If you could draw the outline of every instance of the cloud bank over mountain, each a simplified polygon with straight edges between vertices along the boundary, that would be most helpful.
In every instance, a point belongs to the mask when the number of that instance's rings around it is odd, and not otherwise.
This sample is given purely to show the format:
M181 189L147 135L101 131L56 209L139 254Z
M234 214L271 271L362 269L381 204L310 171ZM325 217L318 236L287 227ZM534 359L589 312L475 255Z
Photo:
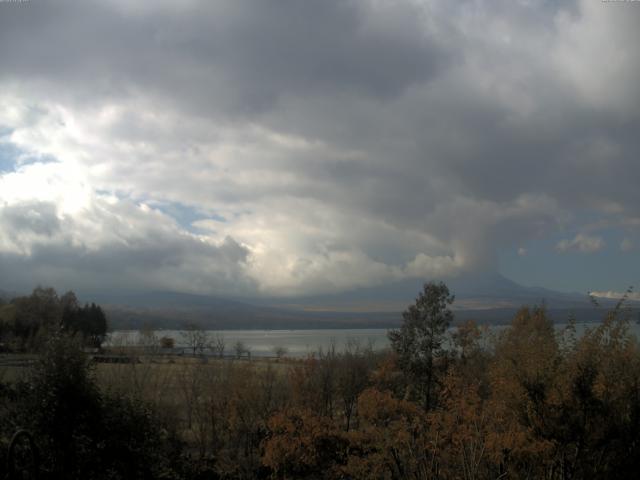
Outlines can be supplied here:
M439 2L424 0L227 1L133 2L111 0L32 2L0 6L0 284L23 289L41 282L65 288L140 288L245 296L290 296L340 292L410 279L449 278L470 272L498 270L503 251L525 252L519 257L534 258L535 242L551 242L539 264L550 263L561 253L599 254L611 247L619 255L634 255L631 246L640 241L639 141L640 56L638 52L640 10L635 4L582 1Z

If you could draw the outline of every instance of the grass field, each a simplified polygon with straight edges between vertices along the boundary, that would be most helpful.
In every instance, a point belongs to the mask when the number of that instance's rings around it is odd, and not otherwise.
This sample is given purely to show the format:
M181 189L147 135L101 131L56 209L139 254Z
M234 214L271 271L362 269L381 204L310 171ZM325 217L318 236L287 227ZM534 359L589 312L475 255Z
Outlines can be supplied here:
M223 430L227 428L221 423L224 419L240 412L244 419L253 422L271 412L275 399L285 391L287 373L299 360L286 359L194 357L174 355L150 355L138 350L118 353L131 361L124 363L111 363L93 362L92 372L98 386L103 393L142 401L176 427L181 438L195 451L197 446L211 441L212 436L224 434L220 430L212 431L212 420L215 419ZM37 356L28 354L0 355L0 381L11 383L26 377L37 360Z

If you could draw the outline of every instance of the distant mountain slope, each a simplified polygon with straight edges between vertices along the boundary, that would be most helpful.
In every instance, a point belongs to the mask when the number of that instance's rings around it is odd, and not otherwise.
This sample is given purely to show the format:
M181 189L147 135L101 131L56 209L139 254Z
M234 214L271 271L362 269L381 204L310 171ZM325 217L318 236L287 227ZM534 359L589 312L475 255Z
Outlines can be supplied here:
M211 329L256 329L394 327L400 324L402 311L415 300L424 283L416 280L337 294L290 298L265 298L233 299L173 292L102 293L82 296L82 301L94 301L104 306L108 314L113 328L138 328L147 322L158 328L182 328L186 322L194 322ZM594 321L602 318L603 311L616 303L612 300L601 299L602 310L594 309L586 294L566 293L540 288L522 286L498 274L469 275L448 281L449 288L456 296L454 307L456 321L474 319L482 323L507 323L521 305L546 305L554 321L565 321L573 314L581 321Z
M139 328L148 322L157 328L183 328L186 323L195 323L204 327L214 329L242 329L339 328L347 326L360 327L394 325L397 321L398 313L378 312L369 312L365 315L347 312L310 312L287 308L248 303L250 300L242 301L211 296L198 295L175 292L147 292L119 294L102 292L98 294L83 294L83 301L94 301L104 306L113 328Z
M525 287L516 283L497 273L490 274L472 274L450 279L445 282L456 298L454 309L488 309L518 307L524 304L539 304L544 303L550 307L559 308L585 307L590 304L587 295L559 292L537 287ZM389 311L401 311L412 302L422 289L424 281L416 280L408 280L383 286L360 289L344 293L288 299L284 298L277 299L257 300L263 304L285 306L305 310Z
M249 308L250 306L247 302L214 296L193 294L168 291L152 291L148 292L106 292L88 293L82 294L92 301L107 305L116 305L124 307L139 308L179 308L183 307L208 309L212 308L220 310L233 310L241 308Z
M0 290L0 299L7 301L12 299L19 295L18 293L14 292L7 291L3 290Z

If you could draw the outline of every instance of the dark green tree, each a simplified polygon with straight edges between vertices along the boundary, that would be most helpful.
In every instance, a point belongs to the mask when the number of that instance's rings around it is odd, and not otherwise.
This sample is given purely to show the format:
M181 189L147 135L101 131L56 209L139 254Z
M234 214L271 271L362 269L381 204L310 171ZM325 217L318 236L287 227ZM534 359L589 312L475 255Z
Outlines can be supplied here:
M28 296L14 298L11 302L15 309L15 314L12 329L16 338L20 339L22 348L33 349L38 347L39 343L37 336L47 337L41 333L57 329L60 322L61 314L60 300L56 292L53 288L45 288L39 286L33 290L32 294Z
M57 332L49 338L42 349L40 358L24 381L19 382L15 389L11 433L19 427L28 429L37 440L45 467L52 472L50 477L71 480L147 480L180 478L177 471L181 469L181 446L171 425L149 406L132 397L115 395L100 391L94 373L94 366L82 352L80 338ZM4 396L0 390L0 407ZM0 415L0 428L4 419Z
M73 335L78 334L82 336L86 345L98 348L103 342L107 332L107 319L101 307L93 303L80 307L78 300L73 292L69 291L60 298L62 312L61 325L64 331Z
M85 306L86 328L83 332L90 345L94 347L99 348L105 338L107 331L107 321L106 316L102 308L94 303L89 306Z
M388 336L392 347L398 357L398 362L401 369L421 400L426 411L435 406L439 371L443 368L444 352L442 345L446 331L454 317L449 307L454 301L454 296L450 294L448 287L443 282L437 283L430 282L425 284L414 304L402 313L404 321L400 329L388 331Z
M69 291L60 298L60 302L62 307L62 312L61 325L64 331L74 334L81 330L82 322L81 308L74 292Z
M100 414L100 395L94 379L91 365L81 351L77 340L57 332L43 344L40 358L32 370L26 382L20 384L18 392L21 399L22 415L22 424L34 433L47 457L50 468L58 474L74 478L78 471L84 468L81 464L89 457L86 453L91 447L91 432L95 430Z

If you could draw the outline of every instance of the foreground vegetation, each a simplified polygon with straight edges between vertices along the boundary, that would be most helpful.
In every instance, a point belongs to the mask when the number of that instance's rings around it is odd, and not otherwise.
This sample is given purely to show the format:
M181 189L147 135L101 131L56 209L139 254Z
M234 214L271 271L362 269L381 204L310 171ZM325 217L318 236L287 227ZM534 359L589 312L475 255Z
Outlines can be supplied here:
M38 360L21 381L4 382L0 388L0 441L6 445L15 429L26 428L32 431L43 455L43 467L59 478L107 479L268 478L348 479L601 478L635 478L640 464L640 350L636 339L629 333L629 321L621 305L604 316L602 324L577 338L572 327L557 333L543 308L522 308L507 329L492 337L472 323L460 325L449 340L445 330L452 318L449 306L454 299L443 284L427 284L414 305L405 312L402 329L390 332L392 351L379 353L352 343L345 352L323 351L303 360L255 361L201 358L111 365L91 364L80 350L85 341L59 330L38 346Z

